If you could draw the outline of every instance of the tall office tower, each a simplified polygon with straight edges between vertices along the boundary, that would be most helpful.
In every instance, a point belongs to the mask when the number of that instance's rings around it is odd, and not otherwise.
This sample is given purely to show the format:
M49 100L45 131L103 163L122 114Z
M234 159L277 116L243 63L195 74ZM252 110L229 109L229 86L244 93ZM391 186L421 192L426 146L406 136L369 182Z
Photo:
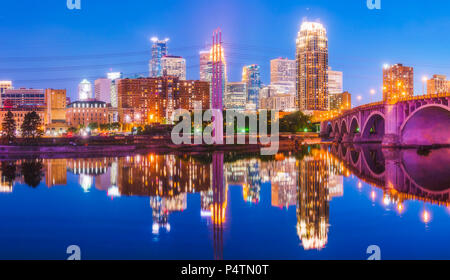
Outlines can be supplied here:
M238 110L245 110L247 101L247 92L246 83L242 82L230 82L228 83L227 83L224 101L224 105L225 109Z
M1 96L7 88L8 89L12 89L12 81L0 81L0 108L2 105Z
M46 89L45 93L47 109L47 120L48 124L56 122L66 122L66 90L60 89Z
M107 77L110 81L111 79L111 88L110 86L111 91L110 93L111 107L116 108L118 107L118 96L117 85L117 81L123 78L123 73L121 72L109 72L108 74L107 72Z
M260 71L260 66L253 64L254 65L245 66L243 67L242 82L246 83L247 87L247 100L246 109L251 110L257 110L259 107L259 93L261 88Z
M79 100L82 101L90 99L92 99L92 84L86 79L85 79L79 84L78 89Z
M383 100L389 102L395 102L400 98L402 98L414 95L414 72L412 67L403 66L402 64L396 64L391 66L385 65L383 69Z
M107 78L100 78L96 80L95 80L94 84L95 90L95 99L99 101L102 101L107 103L111 103L111 80Z
M299 104L299 109L303 111L312 111L317 110L322 111L328 109L328 77L327 73L328 69L328 41L326 31L322 24L313 22L303 22L297 38L296 45L297 75L297 96Z
M200 80L210 82L211 80L212 70L211 55L211 51L209 50L203 50L199 52L200 60Z
M447 79L445 75L433 75L433 77L427 81L427 94L430 95L436 94L449 93L450 91L450 81L447 81Z
M270 61L271 77L271 83L290 82L295 83L296 81L296 61L294 60L290 60L286 58L278 58Z
M166 55L161 58L161 64L163 76L174 76L180 79L181 80L186 80L186 60L180 56L172 56Z
M150 40L153 42L152 49L152 57L149 63L149 76L152 77L159 77L163 75L161 63L161 59L168 54L167 42L170 40L167 38L163 40L159 40L158 38L154 37Z

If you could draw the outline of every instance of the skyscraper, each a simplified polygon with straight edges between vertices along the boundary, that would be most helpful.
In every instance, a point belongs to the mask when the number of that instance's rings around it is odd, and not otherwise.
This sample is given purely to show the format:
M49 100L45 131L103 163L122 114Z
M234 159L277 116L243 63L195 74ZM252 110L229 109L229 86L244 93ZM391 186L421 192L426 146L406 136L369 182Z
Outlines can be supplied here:
M257 110L259 107L259 93L261 88L260 71L260 66L253 64L254 65L245 66L243 67L242 82L246 83L247 87L247 101L246 108L250 110Z
M328 81L329 105L329 109L331 110L340 109L339 107L337 108L331 104L331 101L339 98L336 96L343 93L343 72L337 71L333 71L330 66L328 69Z
M209 50L203 50L199 52L200 60L200 81L205 81L210 82L211 80L212 70L211 55L211 51Z
M231 83L227 83L226 91L224 101L225 109L241 110L245 110L246 105L247 101L247 92L246 83L242 82L229 82Z
M385 65L383 69L383 100L389 102L394 102L400 98L402 98L414 95L414 72L412 67L403 66L402 64L396 64L391 66Z
M186 60L183 58L179 56L172 56L166 55L161 58L161 65L163 73L163 76L174 76L182 80L186 80Z
M297 75L297 93L299 105L299 109L303 111L328 110L328 41L326 31L322 24L314 22L303 22L297 38L296 45Z
M296 83L296 61L294 60L290 60L286 58L278 58L270 61L271 71L271 83L288 82Z
M79 100L83 101L84 100L91 99L92 97L92 84L86 79L85 79L81 81L78 87Z
M450 91L450 81L448 81L445 75L433 75L433 77L427 81L427 94L430 95L436 94L449 93Z
M160 40L154 36L151 40L153 42L152 49L152 57L149 63L149 76L152 77L159 77L163 75L162 70L161 61L162 57L163 57L168 54L167 47L167 43L169 39Z

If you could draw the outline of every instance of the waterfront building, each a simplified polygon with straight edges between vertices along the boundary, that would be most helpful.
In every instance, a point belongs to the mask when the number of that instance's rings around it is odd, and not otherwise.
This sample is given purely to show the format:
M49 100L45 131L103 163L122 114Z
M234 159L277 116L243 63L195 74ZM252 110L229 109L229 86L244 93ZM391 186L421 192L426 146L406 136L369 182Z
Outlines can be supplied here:
M172 123L172 114L174 110L180 108L188 110L193 110L194 108L209 109L209 86L207 82L199 81L180 81L177 77L170 76L154 78L124 79L118 81L119 121L123 123L130 124L142 125L154 123Z
M259 106L259 93L261 88L260 71L260 66L254 64L252 65L244 66L242 76L242 82L246 83L247 89L247 100L246 109L251 110L257 110Z
M245 110L247 101L247 84L243 82L231 82L227 83L225 95L224 100L224 108L228 110L228 109L237 110Z
M328 110L328 42L326 30L322 24L314 22L303 22L299 31L296 44L297 78L297 96L300 110L305 111L323 111Z
M329 101L330 99L330 110L348 110L352 108L351 98L351 94L348 92L344 92L342 93L334 94L330 94Z
M41 120L42 128L44 129L47 122L47 113L45 107L41 106L43 107L18 107L0 108L0 128L9 110L12 113L17 127L17 131L20 131L20 127L24 120L24 118L27 113L36 112L39 116Z
M450 81L448 81L446 76L444 75L433 75L432 79L427 80L427 94L430 95L448 93L450 92Z
M414 72L412 67L403 66L402 64L396 64L391 66L386 64L383 68L383 101L390 102L388 103L394 102L401 98L409 97L414 95Z
M66 122L69 127L73 127L77 128L82 127L86 127L90 124L97 123L98 125L112 123L108 108L106 103L104 102L91 99L92 100L76 101L68 105L66 115Z
M334 96L343 93L343 72L339 71L334 71L330 66L328 69L328 86L329 102L328 102L330 110L337 109L332 107L331 101L336 99L338 97Z
M270 61L270 66L271 72L270 78L271 84L288 82L295 84L296 82L296 61L285 58L278 58Z
M92 84L86 79L85 79L81 81L78 87L78 92L79 100L83 101L85 100L92 99Z
M161 59L168 54L167 41L168 43L169 39L159 40L158 38L154 37L150 40L153 42L151 53L151 59L149 63L149 76L152 77L159 77L163 75L161 63Z
M181 80L186 80L186 60L180 56L171 56L167 55L162 57L161 61L161 65L163 73L163 76L174 76L180 79Z
M259 101L260 109L274 110L285 111L294 111L298 110L296 106L295 84L288 82L277 82L264 87L260 90Z
M12 89L13 88L12 83L12 81L0 81L0 108L2 105L1 96L4 92L4 91L8 89Z
M67 98L65 89L46 89L45 93L46 99L47 112L46 133L48 134L59 135L66 132L67 128L66 121L66 98Z

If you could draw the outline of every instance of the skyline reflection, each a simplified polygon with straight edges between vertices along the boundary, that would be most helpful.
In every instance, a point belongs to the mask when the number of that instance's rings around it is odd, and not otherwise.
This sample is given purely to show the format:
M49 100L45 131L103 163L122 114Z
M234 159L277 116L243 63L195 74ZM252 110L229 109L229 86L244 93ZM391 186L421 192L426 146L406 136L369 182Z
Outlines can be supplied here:
M135 197L148 197L152 220L151 224L152 234L156 236L163 230L169 234L173 229L169 217L174 213L187 211L191 193L199 195L199 216L208 222L213 241L214 259L223 259L224 249L224 232L229 219L230 189L241 188L242 200L250 207L256 207L263 201L267 201L271 207L282 209L296 208L296 230L299 241L304 250L320 250L326 247L329 241L329 229L333 222L330 218L330 201L343 196L347 177L355 176L358 182L356 187L361 190L363 182L371 188L369 195L374 202L403 214L408 210L405 206L408 200L423 202L423 211L417 215L427 225L434 217L427 205L436 205L449 208L450 195L448 172L450 149L433 150L423 156L414 150L382 150L378 145L349 146L319 145L303 148L295 153L281 153L271 157L261 157L255 154L244 154L217 152L209 154L151 154L120 157L59 159L34 159L2 161L0 191L4 193L12 193L18 184L36 187L40 184L52 188L67 185L69 173L78 176L78 183L85 193L95 189L104 192L111 198ZM264 186L270 186L270 198L262 196ZM375 189L382 190L382 197L377 197Z

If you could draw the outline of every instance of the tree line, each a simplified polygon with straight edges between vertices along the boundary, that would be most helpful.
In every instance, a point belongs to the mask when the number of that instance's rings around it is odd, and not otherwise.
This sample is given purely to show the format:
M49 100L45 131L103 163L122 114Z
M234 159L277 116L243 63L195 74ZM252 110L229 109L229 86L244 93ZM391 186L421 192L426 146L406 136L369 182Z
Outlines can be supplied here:
M20 130L23 138L31 140L35 140L41 137L44 133L42 126L42 121L39 115L34 111L25 114L23 122L20 125ZM16 138L17 125L13 114L10 110L6 114L4 119L2 123L3 138L7 140L10 143L14 142Z

